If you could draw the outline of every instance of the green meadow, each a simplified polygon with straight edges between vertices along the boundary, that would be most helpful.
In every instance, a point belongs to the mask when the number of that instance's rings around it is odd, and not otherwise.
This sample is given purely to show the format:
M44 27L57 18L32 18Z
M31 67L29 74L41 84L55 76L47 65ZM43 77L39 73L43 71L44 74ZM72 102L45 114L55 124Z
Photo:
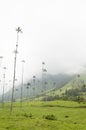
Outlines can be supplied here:
M2 104L0 104L0 130L86 130L86 103L81 103L69 101L65 101L57 100L55 101L49 101L51 102L45 101L46 102L36 101L24 102L22 103L22 107L20 107L20 103L19 102L15 102L13 105L13 110L14 111L10 112L10 105L9 103L5 103L4 106L4 108L2 108Z

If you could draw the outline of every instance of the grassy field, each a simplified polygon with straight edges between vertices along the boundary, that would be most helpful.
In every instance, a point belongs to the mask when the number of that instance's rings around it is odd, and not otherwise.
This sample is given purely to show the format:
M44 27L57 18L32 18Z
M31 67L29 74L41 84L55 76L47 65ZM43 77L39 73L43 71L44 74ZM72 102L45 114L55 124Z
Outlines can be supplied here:
M76 102L65 101L61 101L57 100L59 101L45 102L40 102L36 101L28 102L23 102L22 108L20 107L20 103L15 103L13 109L12 113L10 113L10 108L9 104L6 103L4 107L5 108L0 107L0 130L86 130L86 104L84 103L80 103L80 104Z

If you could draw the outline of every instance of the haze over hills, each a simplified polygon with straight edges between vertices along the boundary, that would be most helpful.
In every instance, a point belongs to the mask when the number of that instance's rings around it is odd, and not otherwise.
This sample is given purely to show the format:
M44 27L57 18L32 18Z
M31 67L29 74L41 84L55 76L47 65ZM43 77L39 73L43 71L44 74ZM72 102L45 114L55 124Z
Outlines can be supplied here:
M53 93L53 96L61 96L59 97L68 96L68 97L73 96L73 97L76 96L81 95L85 97L86 91L86 75L84 74L73 75L69 75L64 73L64 74L51 75L51 74L44 75L44 77L40 78L35 77L35 80L34 78L30 80L26 83L23 84L23 86L22 88L22 84L21 84L16 87L15 86L14 93L14 101L17 100L15 101L21 100L21 88L22 90L22 99L25 100L35 99L37 97L41 97L41 96L45 97L45 95L48 96L52 96ZM6 94L5 92L4 99L5 101L9 101L11 100L12 90L9 90ZM1 94L0 99L2 102L2 96Z
M81 73L83 74L78 74L73 76L73 78L72 78L65 84L59 89L51 92L51 93L47 95L50 95L51 96L53 92L54 97L55 96L58 96L62 98L63 99L69 100L86 101L86 74L85 74Z
M23 85L22 92L23 99L27 99L28 97L28 99L32 97L35 97L39 95L43 95L42 94L54 89L58 89L62 87L70 81L74 76L66 74L61 74L53 75L49 74L45 76L45 74L42 80L40 77L39 79L37 78L36 77L34 82L34 79L29 80L28 82ZM14 93L14 99L20 99L21 97L21 89L22 85L20 85L16 87ZM12 94L11 90L9 91L5 94L5 100L10 100L11 96L11 92ZM2 97L1 95L0 100Z

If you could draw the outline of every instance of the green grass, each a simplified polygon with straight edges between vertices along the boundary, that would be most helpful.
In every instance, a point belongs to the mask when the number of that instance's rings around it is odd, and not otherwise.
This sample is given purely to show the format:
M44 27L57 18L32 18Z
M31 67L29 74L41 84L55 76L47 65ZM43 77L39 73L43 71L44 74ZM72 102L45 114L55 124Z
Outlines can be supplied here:
M77 76L72 79L73 80L68 81L65 85L58 89L54 91L48 92L47 94L48 96L51 95L49 96L53 95L57 95L62 96L65 92L67 90L73 89L80 88L85 84L86 86L86 74L81 74L79 79L79 87L78 84L78 80ZM85 83L81 84L80 82L82 81ZM84 93L85 92L82 93L83 95ZM84 98L85 98L85 97L84 96ZM85 94L86 94L86 93L85 93Z
M20 104L18 102L14 104L13 111L10 115L10 108L9 104L6 103L4 109L0 108L0 130L86 130L86 104L81 103L79 104L76 102L65 101L61 101L57 100L59 101L45 102L40 102L36 101L28 102L23 102L23 106L24 107L20 108ZM46 118L47 117L49 118Z

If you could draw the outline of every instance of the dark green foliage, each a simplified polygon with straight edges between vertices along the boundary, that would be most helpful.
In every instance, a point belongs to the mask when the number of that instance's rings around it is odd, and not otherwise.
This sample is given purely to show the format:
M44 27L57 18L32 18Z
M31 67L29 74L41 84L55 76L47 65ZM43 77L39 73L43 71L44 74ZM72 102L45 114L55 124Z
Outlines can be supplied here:
M29 114L25 113L24 113L23 117L24 115L27 119L28 117L32 118L32 113Z
M84 98L82 96L78 96L76 99L77 102L79 103L84 101Z
M70 116L66 115L65 118L68 118Z
M30 112L29 117L32 118L32 113L31 114Z
M70 90L66 90L65 94L68 96L78 96L80 91L79 89L68 89Z
M44 101L52 101L60 99L59 98L59 96L57 95L53 96L46 96L41 100Z
M16 116L21 116L27 118L32 118L33 114L32 116L32 113L27 114L29 113L23 113L21 114L16 114Z
M24 113L23 116L27 118L30 116L26 113Z
M43 118L49 120L56 120L56 119L55 115L51 114L52 115L44 115Z

